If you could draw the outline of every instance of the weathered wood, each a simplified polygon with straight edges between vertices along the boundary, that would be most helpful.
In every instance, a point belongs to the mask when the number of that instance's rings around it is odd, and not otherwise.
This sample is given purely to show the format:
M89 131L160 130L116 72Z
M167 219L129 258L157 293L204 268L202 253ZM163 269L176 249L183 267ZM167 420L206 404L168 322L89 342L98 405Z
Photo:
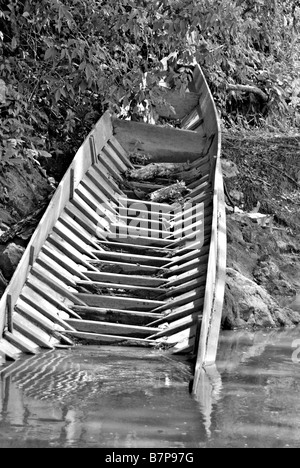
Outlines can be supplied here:
M136 263L120 263L116 264L116 263L110 261L100 260L90 260L89 263L98 267L98 271L103 271L111 273L115 272L119 274L134 274L150 276L158 274L164 270L160 267L156 267L148 265L143 265ZM97 268L94 270L97 271Z
M151 311L156 308L165 304L163 301L146 300L128 297L121 297L104 295L88 294L79 293L76 295L80 302L90 306L94 306L102 308L114 308L118 309L131 310L135 309L138 311Z
M92 251L95 257L102 260L116 260L121 263L134 263L144 265L156 266L163 267L167 262L169 260L161 257L150 256L144 255L139 255L128 253L115 252L105 251Z
M101 241L103 240L99 241L98 240L98 244L116 252L119 251L137 253L141 251L146 255L154 254L154 256L171 256L173 249L168 249L164 247L151 246L147 246L131 243L107 241Z
M121 309L111 309L96 307L84 306L74 306L73 309L79 314L81 318L88 320L105 321L113 323L118 323L130 325L143 325L145 326L154 321L159 315L148 312L140 312Z
M17 348L21 351L25 353L36 355L39 349L37 345L20 334L19 332L15 331L12 333L8 331L4 333L4 338L15 347Z
M10 343L6 340L5 339L1 339L0 342L0 351L3 355L12 360L17 360L19 357L21 353L21 350Z
M152 334L156 333L158 329L149 327L137 326L103 322L92 321L88 320L79 320L69 319L67 322L77 331L93 333L123 336L129 337L142 338L146 338Z
M149 326L153 327L157 327L160 325L167 323L172 323L172 322L180 319L190 315L196 312L200 315L202 314L204 298L201 298L197 300L186 304L177 308L168 310L164 312L165 315L149 323Z
M167 289L158 289L153 287L147 286L138 286L134 284L118 283L114 283L102 281L87 280L89 281L78 280L77 283L78 286L93 286L98 288L102 288L107 289L105 288L113 289L121 291L122 290L129 290L134 292L145 293L145 297L147 297L147 293L151 293L151 297L157 295L157 296L162 295L168 291Z
M154 346L158 343L154 340L152 340L122 336L110 335L98 334L94 333L71 331L73 332L66 332L76 338L90 342L97 342L100 344L115 344L124 345L128 344L137 345L149 346Z
M141 276L133 275L124 275L111 273L99 272L98 273L94 272L87 272L86 275L90 280L95 281L102 281L106 283L113 283L121 285L126 284L136 286L152 287L166 285L168 280L159 278Z
M153 339L155 340L160 338L169 336L187 329L189 330L198 322L199 318L197 313L196 313L175 321L169 325L169 327L152 335L147 338L149 339Z
M43 348L50 349L54 349L54 345L59 342L47 333L42 330L37 326L27 319L23 317L16 313L14 318L15 322L15 328L23 335L38 345Z
M132 121L125 121L117 119L113 119L114 136L116 137L127 152L131 152L137 149L152 155L153 162L180 162L193 161L201 155L206 143L206 138L202 137L195 132L183 130L179 130L168 127L160 127Z
M40 294L36 293L30 286L25 286L20 297L20 298L30 306L34 308L43 315L54 323L56 323L62 327L62 328L69 329L69 325L61 317L69 318L70 314L76 318L80 319L80 316L71 310L68 314L64 311L55 306L47 300Z
M116 136L112 136L108 142L108 145L112 147L112 148L116 153L122 161L129 169L134 167L133 166L132 163L131 163L127 153L126 154L126 150L122 147L120 143L115 137Z

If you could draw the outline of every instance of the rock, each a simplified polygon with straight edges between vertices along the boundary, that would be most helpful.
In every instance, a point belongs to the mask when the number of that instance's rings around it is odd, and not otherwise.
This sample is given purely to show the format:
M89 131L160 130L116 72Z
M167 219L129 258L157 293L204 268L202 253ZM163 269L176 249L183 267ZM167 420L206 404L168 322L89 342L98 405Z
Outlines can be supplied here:
M0 268L5 278L9 280L12 276L25 250L24 248L14 243L11 243L6 246L0 246Z
M239 272L231 268L227 268L227 275L226 288L222 324L223 328L227 329L252 327L267 328L274 328L280 326L291 326L300 322L300 299L299 302L299 309L294 313L288 309L284 308L281 309L277 303L265 289Z
M297 294L295 299L294 300L288 307L294 311L299 312L300 314L300 294Z

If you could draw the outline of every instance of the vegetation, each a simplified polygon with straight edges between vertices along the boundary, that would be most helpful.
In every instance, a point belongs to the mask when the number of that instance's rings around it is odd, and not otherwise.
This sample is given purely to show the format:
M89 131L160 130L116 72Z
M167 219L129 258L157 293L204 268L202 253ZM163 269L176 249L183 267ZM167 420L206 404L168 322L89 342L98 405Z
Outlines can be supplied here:
M299 123L300 93L300 72L298 31L300 11L296 1L288 0L119 0L114 2L103 0L0 0L0 169L7 165L16 165L24 158L40 161L50 172L53 167L66 166L88 132L106 108L124 117L141 111L139 104L143 104L142 112L149 112L155 100L155 87L163 74L161 60L176 51L177 59L187 63L200 62L207 76L225 125L256 126L266 122L277 127L283 120L293 127ZM188 76L184 73L175 77L174 86L185 86Z

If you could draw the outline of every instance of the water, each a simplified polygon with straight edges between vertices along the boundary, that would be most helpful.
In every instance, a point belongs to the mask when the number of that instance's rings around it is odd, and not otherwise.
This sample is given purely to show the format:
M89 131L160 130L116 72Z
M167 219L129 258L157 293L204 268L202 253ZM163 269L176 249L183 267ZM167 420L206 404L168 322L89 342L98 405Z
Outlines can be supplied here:
M209 367L202 376L196 397L190 395L188 389L191 376L191 365L182 358L169 357L160 351L136 348L83 347L46 353L13 364L0 374L0 448L26 447L43 448L49 447L158 448L267 447L300 447L300 355L292 345L300 336L300 329L293 330L254 332L222 332L216 366Z

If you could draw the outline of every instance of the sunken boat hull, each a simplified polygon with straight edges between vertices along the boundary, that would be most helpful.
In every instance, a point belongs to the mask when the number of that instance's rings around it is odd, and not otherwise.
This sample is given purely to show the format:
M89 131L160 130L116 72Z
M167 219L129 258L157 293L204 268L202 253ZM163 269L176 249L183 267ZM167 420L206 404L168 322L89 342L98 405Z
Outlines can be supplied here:
M170 350L175 353L192 353L197 356L196 375L204 365L215 361L224 295L226 256L226 229L222 174L220 162L221 139L219 122L212 96L200 68L196 65L193 82L185 96L172 94L172 114L176 120L181 122L181 129L116 119L105 113L76 154L72 163L58 187L21 260L19 265L0 302L0 354L3 359L18 359L23 353L36 354L39 350L67 346L80 341L104 344L152 346ZM170 107L161 107L156 110L162 116L169 117ZM167 89L165 99L171 96Z

